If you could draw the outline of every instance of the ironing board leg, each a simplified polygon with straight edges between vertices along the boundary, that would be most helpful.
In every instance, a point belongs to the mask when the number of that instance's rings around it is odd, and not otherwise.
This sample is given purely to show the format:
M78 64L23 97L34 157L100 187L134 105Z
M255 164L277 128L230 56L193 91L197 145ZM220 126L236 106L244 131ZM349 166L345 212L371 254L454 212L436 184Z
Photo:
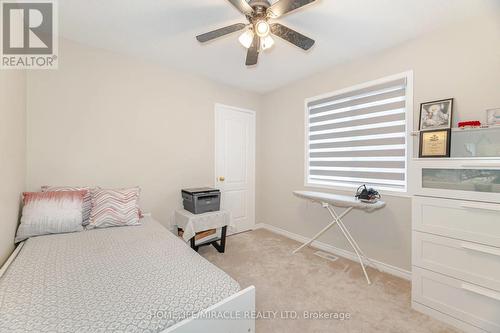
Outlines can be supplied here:
M360 247L357 243L354 238L350 233L348 229L342 221L340 221L339 226L339 227L344 229L344 231L351 240L356 247L361 256L368 262L376 269L379 271L381 271L380 270L376 264L368 257L366 256ZM333 214L336 214L335 210L334 212L333 210Z
M368 284L371 285L371 282L367 273L366 270L364 262L362 256L366 258L367 257L363 254L355 240L354 240L349 232L343 223L334 210L334 209L329 206L327 208L331 215L335 217L337 217L337 222L339 226L339 228L351 246L354 250L358 258L363 271L363 272Z
M319 232L311 239L292 252L294 254L296 253L305 247L310 245L312 243L324 233L332 227L343 217L353 209L354 208L350 207L339 216L331 216L335 219L334 220Z

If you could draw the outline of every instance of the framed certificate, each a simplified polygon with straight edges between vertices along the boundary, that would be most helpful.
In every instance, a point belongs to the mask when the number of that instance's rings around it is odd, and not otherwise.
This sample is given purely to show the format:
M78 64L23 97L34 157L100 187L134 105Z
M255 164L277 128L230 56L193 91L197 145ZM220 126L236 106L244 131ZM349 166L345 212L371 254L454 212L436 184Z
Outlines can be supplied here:
M423 158L438 157L450 157L451 129L446 129L442 130L420 131L420 138L419 157Z

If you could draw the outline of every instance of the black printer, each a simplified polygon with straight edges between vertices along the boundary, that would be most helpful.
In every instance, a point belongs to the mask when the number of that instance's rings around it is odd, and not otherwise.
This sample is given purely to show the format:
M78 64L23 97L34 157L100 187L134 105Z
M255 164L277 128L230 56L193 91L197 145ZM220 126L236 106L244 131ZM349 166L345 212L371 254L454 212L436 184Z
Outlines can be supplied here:
M182 189L181 194L182 194L183 202L184 209L194 214L200 214L208 212L219 211L220 209L220 190L206 187L198 188Z

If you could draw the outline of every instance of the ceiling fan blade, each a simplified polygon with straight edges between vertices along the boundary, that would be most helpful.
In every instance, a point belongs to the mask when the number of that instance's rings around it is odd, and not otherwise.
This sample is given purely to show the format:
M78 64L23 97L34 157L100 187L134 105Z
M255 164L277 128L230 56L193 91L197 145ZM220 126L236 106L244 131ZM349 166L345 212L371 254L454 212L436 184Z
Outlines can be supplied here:
M253 41L249 49L248 49L246 61L246 66L252 66L257 64L260 48L260 38L259 36L255 34L253 40Z
M236 24L222 28L203 34L196 37L197 40L202 43L207 42L212 40L243 29L248 25L241 23L238 24Z
M246 0L227 0L232 3L232 5L238 9L241 13L247 16L250 16L253 12L253 10Z
M317 0L280 0L267 9L267 13L269 17L273 18L277 18L290 12L302 7Z
M271 33L299 47L305 50L308 50L314 45L315 41L289 28L278 23L273 23L275 24L271 24Z

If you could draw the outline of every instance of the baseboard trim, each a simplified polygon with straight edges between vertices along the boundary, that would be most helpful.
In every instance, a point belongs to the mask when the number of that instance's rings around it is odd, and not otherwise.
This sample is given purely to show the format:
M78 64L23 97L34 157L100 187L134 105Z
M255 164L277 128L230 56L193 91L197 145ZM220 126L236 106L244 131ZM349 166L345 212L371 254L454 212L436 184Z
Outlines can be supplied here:
M354 261L359 262L358 258L354 252L349 251L318 241L314 241L311 245L311 247ZM302 243L306 243L309 239L308 237L302 236L266 223L259 223L255 225L254 229L265 229L272 232ZM411 272L374 259L369 258L377 267L379 269L384 272L406 280L411 280ZM368 266L373 266L369 262Z

